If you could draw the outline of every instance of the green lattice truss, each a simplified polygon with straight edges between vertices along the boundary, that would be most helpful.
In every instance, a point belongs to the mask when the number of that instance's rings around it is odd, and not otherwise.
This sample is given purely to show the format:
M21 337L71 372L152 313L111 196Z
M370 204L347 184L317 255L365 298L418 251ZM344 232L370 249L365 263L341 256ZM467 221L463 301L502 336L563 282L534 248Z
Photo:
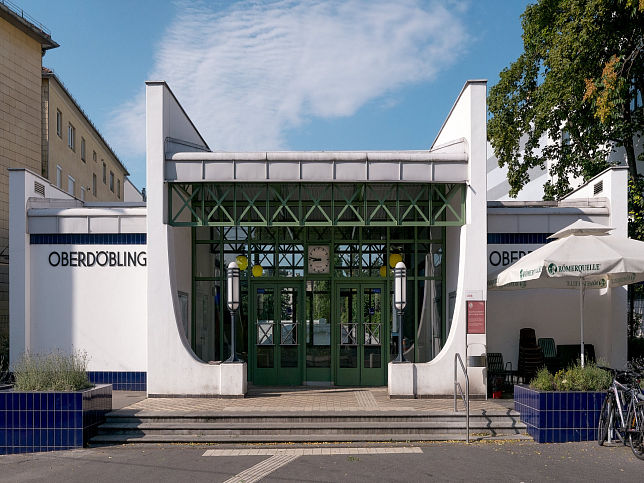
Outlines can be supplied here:
M348 183L168 183L168 223L173 226L323 226L459 226L465 223L465 201L466 191L465 184Z

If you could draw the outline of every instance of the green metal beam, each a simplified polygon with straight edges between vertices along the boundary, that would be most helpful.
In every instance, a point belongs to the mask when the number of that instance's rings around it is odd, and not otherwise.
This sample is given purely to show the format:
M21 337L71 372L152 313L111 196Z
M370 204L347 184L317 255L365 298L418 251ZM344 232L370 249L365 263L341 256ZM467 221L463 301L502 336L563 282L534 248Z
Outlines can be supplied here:
M243 226L256 227L289 226L293 227L318 226L458 226L465 224L465 201L466 189L464 184L355 183L194 183L168 183L168 224L174 226Z

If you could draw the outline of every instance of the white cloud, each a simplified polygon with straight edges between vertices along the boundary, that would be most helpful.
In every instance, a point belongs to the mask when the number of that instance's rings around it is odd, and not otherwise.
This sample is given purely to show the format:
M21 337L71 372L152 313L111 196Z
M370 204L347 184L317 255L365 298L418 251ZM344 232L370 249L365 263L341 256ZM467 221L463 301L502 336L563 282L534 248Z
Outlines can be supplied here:
M384 97L402 86L431 80L442 70L453 64L468 43L468 35L461 17L463 6L452 1L441 3L418 0L397 1L389 0L317 0L305 1L284 0L270 2L244 1L217 8L204 4L182 4L179 15L165 33L150 78L167 82L211 147L218 150L285 149L284 132L311 118L329 118L352 115L368 101ZM144 96L141 95L115 110L109 131L120 151L127 155L141 155L144 151Z

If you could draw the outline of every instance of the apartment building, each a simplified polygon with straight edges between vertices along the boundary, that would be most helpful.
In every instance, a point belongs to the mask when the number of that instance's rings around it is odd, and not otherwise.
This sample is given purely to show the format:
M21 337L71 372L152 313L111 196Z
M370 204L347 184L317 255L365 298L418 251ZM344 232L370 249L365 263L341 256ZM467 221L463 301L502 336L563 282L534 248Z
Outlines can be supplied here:
M128 171L57 76L50 70L42 67L42 58L48 50L59 47L46 27L31 17L18 6L7 0L0 0L0 361L8 361L9 297L9 169L26 169L47 179L50 183L80 200L89 202L100 201L113 202L141 200L141 193L126 179ZM36 196L50 196L38 191Z
M130 174L82 109L57 76L49 69L42 67L42 128L41 132L42 166L42 175L58 188L83 201L124 201L125 179Z
M41 69L42 57L47 50L59 47L45 27L4 1L0 1L0 355L8 331L9 289L9 173L8 168L25 168L41 173L40 125L41 121Z

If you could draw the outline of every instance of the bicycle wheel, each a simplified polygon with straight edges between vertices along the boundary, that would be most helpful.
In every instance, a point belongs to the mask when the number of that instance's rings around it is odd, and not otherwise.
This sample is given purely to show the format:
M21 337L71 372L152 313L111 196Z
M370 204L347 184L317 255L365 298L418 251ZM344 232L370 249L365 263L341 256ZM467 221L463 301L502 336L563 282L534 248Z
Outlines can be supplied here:
M601 446L605 443L608 438L608 434L610 418L614 405L614 396L612 393L608 393L604 400L601 408L598 426L597 439L599 445Z
M629 433L629 439L631 448L634 455L639 459L644 460L644 420L643 422L644 414L644 409L640 408L637 411L637 418L635 418L637 427L633 428Z

